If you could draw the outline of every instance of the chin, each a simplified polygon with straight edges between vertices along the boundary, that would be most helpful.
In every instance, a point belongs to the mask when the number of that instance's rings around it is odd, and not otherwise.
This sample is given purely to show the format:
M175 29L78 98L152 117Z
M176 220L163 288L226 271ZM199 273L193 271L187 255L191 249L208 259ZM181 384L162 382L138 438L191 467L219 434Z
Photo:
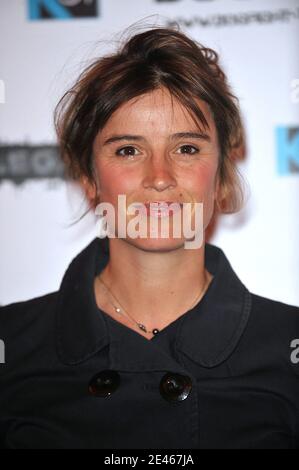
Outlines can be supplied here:
M134 238L127 237L125 240L126 242L135 247L144 251L151 252L169 252L180 249L184 247L185 240L177 238L138 238L132 239Z

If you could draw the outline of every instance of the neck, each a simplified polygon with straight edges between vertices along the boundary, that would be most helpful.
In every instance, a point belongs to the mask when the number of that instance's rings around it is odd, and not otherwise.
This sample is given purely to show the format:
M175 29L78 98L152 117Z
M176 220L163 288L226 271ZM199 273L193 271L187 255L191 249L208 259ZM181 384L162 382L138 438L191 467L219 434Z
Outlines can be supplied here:
M212 279L211 274L206 271L204 263L204 244L198 250L187 250L183 247L166 252L150 251L145 251L133 245L122 239L110 239L109 240L109 251L110 255L108 264L102 272L100 277L127 312L137 321L145 324L149 328L160 328L173 321L191 308L195 300L200 301L199 293L203 295Z

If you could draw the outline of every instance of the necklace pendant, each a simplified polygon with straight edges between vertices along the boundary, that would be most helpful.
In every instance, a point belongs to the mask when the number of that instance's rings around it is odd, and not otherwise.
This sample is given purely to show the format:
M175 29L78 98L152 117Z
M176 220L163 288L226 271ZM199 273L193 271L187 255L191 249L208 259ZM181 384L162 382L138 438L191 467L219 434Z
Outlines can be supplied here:
M138 323L138 327L143 331L146 333L147 333L147 331L146 327L142 324Z
M159 332L159 330L157 329L155 329L151 332L155 335L157 335Z

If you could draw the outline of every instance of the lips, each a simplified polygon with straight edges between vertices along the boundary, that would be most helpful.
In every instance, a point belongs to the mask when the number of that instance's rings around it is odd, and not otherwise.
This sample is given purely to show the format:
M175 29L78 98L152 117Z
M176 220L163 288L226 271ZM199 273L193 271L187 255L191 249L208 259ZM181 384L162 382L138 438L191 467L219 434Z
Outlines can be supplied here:
M182 204L175 201L146 201L148 202L134 204L134 207L140 211L144 215L156 217L163 217L168 216L180 211L183 206ZM170 207L172 203L174 207Z
M152 205L153 208L159 207L162 209L167 206L168 207L172 204L179 204L182 208L182 204L175 201L148 201L143 204L148 208Z

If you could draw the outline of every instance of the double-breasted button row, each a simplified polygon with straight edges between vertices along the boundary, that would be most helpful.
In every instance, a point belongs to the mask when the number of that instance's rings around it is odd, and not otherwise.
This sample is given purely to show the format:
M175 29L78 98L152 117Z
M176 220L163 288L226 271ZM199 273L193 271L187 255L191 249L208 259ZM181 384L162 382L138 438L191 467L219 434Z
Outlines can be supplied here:
M160 382L159 390L162 397L169 402L180 402L187 399L192 389L192 381L190 377L175 373L169 372L163 376ZM96 397L108 398L120 387L121 381L119 373L113 370L104 370L94 376L89 383L89 393Z

